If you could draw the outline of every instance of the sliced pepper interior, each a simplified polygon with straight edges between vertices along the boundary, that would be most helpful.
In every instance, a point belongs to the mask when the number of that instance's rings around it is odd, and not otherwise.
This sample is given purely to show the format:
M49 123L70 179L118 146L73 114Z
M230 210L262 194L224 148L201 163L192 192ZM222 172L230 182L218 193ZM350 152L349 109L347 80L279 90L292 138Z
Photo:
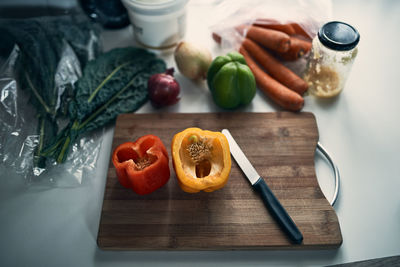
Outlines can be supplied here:
M147 139L143 139L143 141L139 143L135 144L131 142L129 143L125 143L125 146L121 146L119 150L117 150L116 159L119 163L122 163L131 160L133 161L135 170L139 171L144 169L154 163L158 158L153 154L151 154L150 148L155 144L155 140L151 138Z
M231 167L231 162L229 145L224 135L219 132L204 131L198 128L189 128L175 135L173 140L172 151L174 166L180 186L185 192L197 192L201 190L210 192L223 187L228 180Z
M137 193L142 195L151 193L162 186L168 181L170 174L167 151L161 140L157 136L151 135L144 135L134 142L128 142L121 144L115 149L112 157L112 161L115 167L118 179L123 186L131 189Z

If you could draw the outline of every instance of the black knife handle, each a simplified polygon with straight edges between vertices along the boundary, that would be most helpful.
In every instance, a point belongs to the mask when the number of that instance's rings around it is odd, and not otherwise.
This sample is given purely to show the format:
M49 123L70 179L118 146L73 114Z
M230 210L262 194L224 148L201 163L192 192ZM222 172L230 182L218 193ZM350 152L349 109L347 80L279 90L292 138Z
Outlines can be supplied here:
M253 186L260 194L262 198L264 203L270 212L282 228L294 243L298 244L302 243L303 237L302 233L299 230L289 215L270 189L265 182L261 176Z

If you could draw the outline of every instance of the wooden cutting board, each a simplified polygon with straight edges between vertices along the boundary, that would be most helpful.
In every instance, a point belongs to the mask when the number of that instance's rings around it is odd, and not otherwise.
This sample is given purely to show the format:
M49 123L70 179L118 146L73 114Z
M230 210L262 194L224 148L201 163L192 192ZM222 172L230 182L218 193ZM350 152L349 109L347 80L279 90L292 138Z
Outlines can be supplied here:
M112 147L112 151L120 144L127 141L133 141L146 134L153 134L159 136L169 151L171 172L171 178L165 186L148 195L140 196L119 184L114 167L110 160L97 242L100 248L115 250L189 250L256 249L316 249L337 248L342 244L342 238L337 215L324 196L318 184L315 172L314 157L318 136L318 131L314 115L310 113L291 113L287 112L269 113L227 113L174 114L126 114L118 116ZM229 180L225 187L211 193L203 192L192 194L182 191L178 185L172 166L170 146L174 134L189 127L196 127L216 131L227 128L259 173L265 180L302 232L305 239L301 245L293 245L268 212L262 201L232 158L232 168Z

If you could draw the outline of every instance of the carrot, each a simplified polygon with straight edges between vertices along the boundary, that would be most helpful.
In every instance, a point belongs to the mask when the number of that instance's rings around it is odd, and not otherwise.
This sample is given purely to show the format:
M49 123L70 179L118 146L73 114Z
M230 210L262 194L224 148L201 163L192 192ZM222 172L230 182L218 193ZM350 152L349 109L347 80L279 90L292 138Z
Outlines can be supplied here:
M251 57L244 47L242 45L239 50L239 51L244 57L248 65L255 77L258 86L269 98L282 107L288 110L293 111L297 111L301 110L304 105L304 100L302 96L295 92L289 89L271 77L263 71Z
M272 29L280 31L292 36L293 35L299 35L303 37L308 40L312 40L312 38L304 29L300 24L296 23L285 23L283 24L276 20L267 18L257 18L253 23L253 25L258 26L264 28Z
M275 20L271 19L259 18L260 19L256 19L253 23L254 26L256 26L264 28L271 29L283 32L289 35L293 35L297 33L291 24L282 24Z
M241 25L236 27L237 31L244 36L249 38L261 45L274 51L283 53L289 50L290 44L290 36L285 33L278 31L270 29L265 29L260 27L254 26Z
M254 42L247 38L246 37L242 44L242 45L251 56L274 78L281 83L286 86L290 89L302 95L308 88L308 84L288 68L281 63L277 60L265 50Z
M221 36L214 32L212 32L212 37L213 39L216 43L221 44L222 40Z
M302 39L295 37L290 37L290 47L288 51L284 53L278 53L279 56L283 59L287 61L294 61L300 58L310 51L312 44L310 41L306 41Z
M308 40L312 40L312 37L307 33L305 31L302 26L301 26L297 23L291 23L290 25L294 30L295 34L300 35L304 37Z

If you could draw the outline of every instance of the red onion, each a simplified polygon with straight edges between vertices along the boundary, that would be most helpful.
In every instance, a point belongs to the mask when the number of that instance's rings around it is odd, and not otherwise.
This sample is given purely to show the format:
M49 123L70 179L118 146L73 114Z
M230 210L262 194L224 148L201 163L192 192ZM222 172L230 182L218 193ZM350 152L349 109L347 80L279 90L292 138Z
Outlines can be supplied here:
M180 86L173 76L174 68L168 68L165 73L155 74L150 77L148 81L148 87L149 97L153 106L157 108L170 105L177 103L180 99L179 95L180 91Z

